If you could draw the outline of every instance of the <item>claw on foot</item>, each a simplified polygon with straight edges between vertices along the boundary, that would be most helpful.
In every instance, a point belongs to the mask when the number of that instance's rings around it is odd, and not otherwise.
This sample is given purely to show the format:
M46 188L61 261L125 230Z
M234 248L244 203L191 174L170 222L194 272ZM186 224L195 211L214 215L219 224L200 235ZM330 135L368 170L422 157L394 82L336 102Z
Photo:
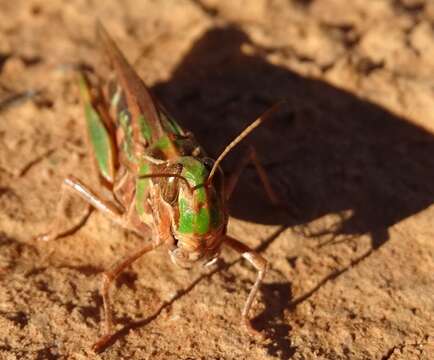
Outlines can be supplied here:
M38 235L34 237L34 240L37 241L42 241L47 242L52 240L56 237L49 233L44 233L39 235Z
M112 339L112 334L108 334L101 336L92 346L92 350L97 353L98 353L104 350L109 344Z
M251 336L257 337L261 339L262 340L266 339L266 335L262 332L255 329L253 327L250 320L245 318L242 321L244 327Z

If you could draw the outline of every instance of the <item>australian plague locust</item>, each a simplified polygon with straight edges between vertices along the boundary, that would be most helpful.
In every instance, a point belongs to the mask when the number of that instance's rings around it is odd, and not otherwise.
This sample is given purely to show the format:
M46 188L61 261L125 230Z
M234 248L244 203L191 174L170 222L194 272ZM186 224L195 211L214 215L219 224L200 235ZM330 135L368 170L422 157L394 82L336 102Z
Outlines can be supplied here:
M257 119L229 144L215 161L207 157L203 149L195 140L191 132L186 130L170 117L160 103L156 100L114 43L102 25L97 25L97 35L115 75L115 80L107 81L104 86L93 86L86 75L80 75L79 85L88 134L100 180L100 187L105 187L112 195L110 199L104 199L93 190L75 177L71 176L64 179L58 213L49 231L37 238L47 241L58 238L66 232L59 219L67 197L76 194L86 202L88 211L95 207L114 223L146 240L142 246L123 258L103 273L101 289L105 316L103 334L95 343L93 348L98 351L106 347L113 334L112 314L109 287L119 274L140 257L160 246L165 246L173 263L183 268L188 268L195 263L210 264L216 260L223 245L233 249L254 266L258 272L256 280L248 296L242 311L242 322L252 331L248 317L255 296L267 270L267 261L260 255L226 233L228 220L227 203L243 168L251 160L258 171L259 177L271 201L277 204L277 198L272 189L265 172L257 160L252 147L235 172L224 182L219 164L228 152L256 127L266 120L279 104L272 107Z

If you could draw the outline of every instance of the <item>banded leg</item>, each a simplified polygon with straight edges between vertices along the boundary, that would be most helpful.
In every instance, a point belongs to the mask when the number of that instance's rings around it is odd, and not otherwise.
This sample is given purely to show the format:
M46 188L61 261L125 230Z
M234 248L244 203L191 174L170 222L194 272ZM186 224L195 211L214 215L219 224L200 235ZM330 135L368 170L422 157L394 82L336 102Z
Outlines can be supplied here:
M90 189L73 176L68 176L64 181L62 185L61 196L57 209L55 218L49 231L36 237L36 239L46 241L53 240L76 230L83 225L92 210L91 206L99 210L111 220L124 228L128 228L126 221L116 206L112 202L101 199ZM72 194L81 197L87 204L86 209L80 217L78 222L72 226L66 229L60 229L62 224L60 220L63 211L68 198L67 196Z
M156 243L149 243L140 248L133 253L126 256L118 262L114 264L111 268L103 273L103 278L101 286L101 292L103 299L104 312L105 316L104 329L104 334L93 344L92 348L95 352L99 352L104 349L112 337L113 331L112 310L109 290L112 283L124 270L143 255L159 246L160 242Z
M245 259L253 265L258 272L256 280L248 296L241 314L243 323L250 332L257 335L258 333L252 326L248 316L250 310L255 297L258 291L260 285L265 275L268 268L268 262L262 256L245 245L239 241L231 237L226 236L224 243L237 252Z
M233 192L241 174L250 161L255 167L262 184L269 199L272 204L278 206L280 202L277 196L272 187L267 174L265 170L258 159L255 149L251 145L247 152L243 157L240 164L238 164L236 171L230 175L225 188L226 199L229 200Z

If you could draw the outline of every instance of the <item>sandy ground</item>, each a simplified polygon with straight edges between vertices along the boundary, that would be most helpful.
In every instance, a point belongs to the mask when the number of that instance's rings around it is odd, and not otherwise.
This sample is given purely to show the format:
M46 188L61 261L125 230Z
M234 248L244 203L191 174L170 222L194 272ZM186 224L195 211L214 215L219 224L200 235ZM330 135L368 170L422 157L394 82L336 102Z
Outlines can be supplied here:
M98 1L84 0L0 0L0 359L434 359L434 223L434 1L425 0L220 0ZM75 78L77 68L97 68L101 60L94 34L96 18L101 19L141 75L177 119L194 132L213 157L255 117L282 97L289 100L288 108L250 138L283 201L292 209L289 213L270 207L252 167L245 172L231 204L230 234L259 250L272 264L254 308L253 326L267 335L265 340L250 337L239 324L240 310L255 278L255 271L233 253L224 249L219 266L209 269L177 270L162 250L145 256L119 278L113 292L117 334L112 345L99 355L89 349L99 335L102 313L99 286L102 271L141 242L95 212L76 233L49 243L39 243L32 238L46 229L55 212L62 179L70 173L91 184L93 179ZM243 151L243 145L225 161L225 170L234 169ZM72 220L83 204L72 203L67 218Z

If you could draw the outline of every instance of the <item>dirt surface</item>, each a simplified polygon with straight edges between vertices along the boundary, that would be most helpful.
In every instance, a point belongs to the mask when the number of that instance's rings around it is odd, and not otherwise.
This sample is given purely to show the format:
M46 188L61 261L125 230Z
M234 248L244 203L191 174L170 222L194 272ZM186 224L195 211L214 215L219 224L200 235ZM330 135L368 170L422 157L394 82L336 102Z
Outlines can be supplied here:
M434 308L434 2L429 0L336 0L174 1L0 0L0 359L434 359ZM265 109L281 98L289 99L289 107L250 138L281 197L292 211L280 211L269 205L252 167L247 169L231 203L229 233L261 252L272 264L254 308L253 326L267 335L265 340L249 336L239 324L240 312L256 274L252 267L225 248L221 262L213 269L179 270L172 265L163 249L142 258L117 280L113 293L117 334L112 345L99 355L89 349L99 335L102 313L99 286L103 270L143 241L117 228L96 211L76 233L47 244L32 239L46 229L55 213L62 179L70 173L90 184L94 183L76 82L76 68L97 69L101 60L94 34L96 18L100 18L140 74L176 118L194 132L212 156L216 156L237 133ZM225 169L235 168L246 145L227 158ZM72 220L83 205L78 201L65 216Z

